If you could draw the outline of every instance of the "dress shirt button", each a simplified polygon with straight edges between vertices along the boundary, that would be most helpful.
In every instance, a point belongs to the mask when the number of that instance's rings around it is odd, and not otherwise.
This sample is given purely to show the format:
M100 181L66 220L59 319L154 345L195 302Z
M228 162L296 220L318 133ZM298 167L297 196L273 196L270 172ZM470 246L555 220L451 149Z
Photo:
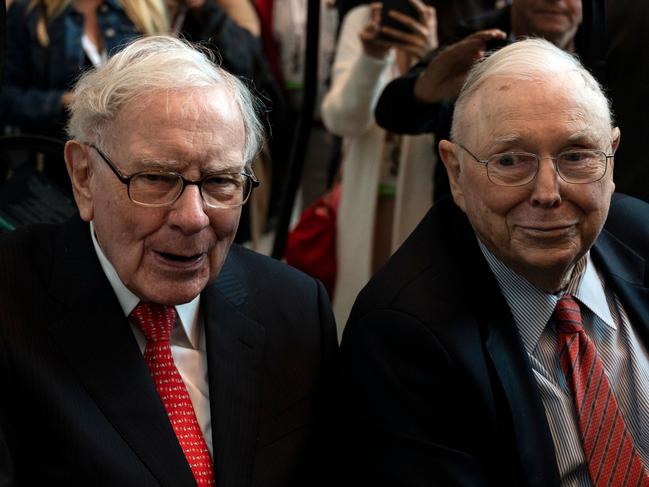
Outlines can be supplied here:
M105 3L100 6L100 12L105 13L107 13L109 9L107 5Z
M105 30L105 35L107 38L111 38L115 36L115 31L113 28L109 28Z

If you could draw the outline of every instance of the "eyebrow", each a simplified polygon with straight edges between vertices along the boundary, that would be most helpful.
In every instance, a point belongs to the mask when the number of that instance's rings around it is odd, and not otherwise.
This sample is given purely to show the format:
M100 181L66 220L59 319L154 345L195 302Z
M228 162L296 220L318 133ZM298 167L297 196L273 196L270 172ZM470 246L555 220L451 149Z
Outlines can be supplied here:
M523 139L520 134L514 133L512 134L508 134L502 135L493 139L493 142L497 144L501 144L519 142Z
M150 171L173 172L182 173L190 164L173 159L161 161L145 157L132 160L131 162L135 167L136 171ZM245 170L245 164L233 164L213 169L211 168L201 169L200 173L207 174L241 173Z
M592 130L585 128L575 133L568 137L567 142L570 143L578 142L587 141L591 143L596 142L599 138Z
M591 129L585 128L570 135L566 140L567 145L577 142L584 142L582 141L594 142L597 138ZM492 141L494 145L517 143L526 140L519 133L511 133L510 134L506 134L496 137Z

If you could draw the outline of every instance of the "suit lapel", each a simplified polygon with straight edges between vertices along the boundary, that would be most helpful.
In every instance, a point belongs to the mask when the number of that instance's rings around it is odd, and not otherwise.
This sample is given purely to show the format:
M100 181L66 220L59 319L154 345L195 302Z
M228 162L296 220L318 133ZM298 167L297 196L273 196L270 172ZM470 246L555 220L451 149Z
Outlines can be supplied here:
M538 487L556 486L560 484L553 441L549 429L543 404L533 375L532 368L507 303L500 290L499 286L478 246L473 232L463 223L464 229L458 230L466 236L459 239L463 244L459 254L465 283L470 283L469 294L474 301L472 314L483 336L485 348L494 368L507 401L516 445L516 453L520 459L521 475L526 481L526 485Z
M70 310L50 326L53 339L67 359L72 370L108 420L160 483L165 486L191 485L194 480L154 386L134 337L117 299L101 268L93 248L87 224L77 221L67 224L55 255L51 293Z
M261 324L248 318L237 308L247 300L247 293L237 276L236 259L232 250L216 282L203 292L201 303L205 326L208 363L211 416L216 482L220 487L243 486L251 484L259 420L262 380L262 366L265 330Z
M644 259L604 229L592 251L593 259L597 266L602 269L607 279L621 300L628 315L633 328L639 335L645 346L649 346L649 289L646 285L647 267Z
M548 426L544 408L528 358L507 304L499 290L498 285L495 281L483 287L483 292L478 301L480 310L477 314L480 325L485 331L485 345L499 379L510 409L515 439L523 477L529 486L545 487L560 484L553 441Z

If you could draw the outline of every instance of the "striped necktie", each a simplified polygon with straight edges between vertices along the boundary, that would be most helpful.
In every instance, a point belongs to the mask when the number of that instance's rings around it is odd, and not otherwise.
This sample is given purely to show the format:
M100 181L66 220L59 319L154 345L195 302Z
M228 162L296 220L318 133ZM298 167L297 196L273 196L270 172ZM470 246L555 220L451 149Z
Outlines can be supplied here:
M144 355L145 362L153 379L179 443L191 469L198 487L215 486L214 471L211 458L197 420L189 394L173 360L170 344L170 332L176 320L176 312L174 307L140 302L130 314L130 319L142 332L147 340Z
M591 479L595 487L649 487L649 476L636 449L632 438L626 426L595 346L584 331L579 305L570 294L565 294L558 302L554 312L557 328L560 363L575 404L579 429Z

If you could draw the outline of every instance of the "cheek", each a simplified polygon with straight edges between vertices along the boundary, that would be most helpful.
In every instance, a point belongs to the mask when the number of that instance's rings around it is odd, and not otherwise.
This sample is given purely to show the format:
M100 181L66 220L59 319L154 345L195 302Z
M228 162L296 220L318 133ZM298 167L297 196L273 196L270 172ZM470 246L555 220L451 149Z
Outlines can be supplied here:
M210 254L209 269L209 277L210 281L214 280L217 276L224 262L231 244L235 237L239 222L240 213L240 209L236 210L229 210L229 214L225 211L216 218L212 218L211 227L216 237L216 242Z
M472 191L467 199L467 213L475 230L485 239L495 242L499 242L508 239L509 232L507 222L508 215L515 209L515 203L503 193L502 189L495 187L491 188L487 187Z
M237 230L241 213L241 207L236 209L231 209L215 210L215 214L210 216L210 225L218 240L228 241L233 239Z
M153 234L164 224L164 213L152 208L140 208L128 202L108 200L95 212L95 230L102 243L102 247L107 256L114 264L123 280L127 279L127 275L134 273L140 264L145 251L147 237Z

